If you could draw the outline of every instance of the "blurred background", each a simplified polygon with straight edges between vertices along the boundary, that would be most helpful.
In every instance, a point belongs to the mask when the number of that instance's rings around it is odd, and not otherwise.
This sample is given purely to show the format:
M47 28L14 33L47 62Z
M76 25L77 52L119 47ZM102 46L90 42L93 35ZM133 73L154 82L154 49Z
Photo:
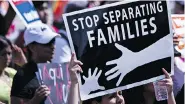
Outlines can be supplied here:
M62 14L64 13L82 9L100 5L105 4L107 3L105 2L117 2L115 1L104 1L96 0L92 1L86 0L81 1L67 0L63 1L61 0L59 1L33 1L33 3L35 7L39 13L40 16L42 21L53 27L54 30L59 33L65 31L64 22L63 24ZM25 27L23 23L20 19L16 14L9 4L7 0L1 0L0 3L0 35L6 36L8 38L13 42L17 44L18 46L23 47L21 41L23 41L21 38L22 32L24 31ZM174 1L176 0L170 0L170 5L171 13L174 14L184 14L184 0Z

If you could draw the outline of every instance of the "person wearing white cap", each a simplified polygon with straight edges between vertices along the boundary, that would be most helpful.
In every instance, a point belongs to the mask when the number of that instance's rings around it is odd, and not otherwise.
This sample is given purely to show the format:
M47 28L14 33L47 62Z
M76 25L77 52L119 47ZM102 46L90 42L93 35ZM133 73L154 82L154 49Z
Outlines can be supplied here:
M56 37L60 35L56 33L51 30L47 25L43 24L40 24L36 26L31 26L27 27L26 32L25 30L24 37L25 45L28 49L29 53L28 57L29 55L28 63L23 66L22 69L18 69L16 74L13 80L13 83L11 93L11 104L42 104L46 96L47 96L51 93L50 92L48 87L44 85L40 85L36 76L35 72L38 71L37 67L37 63L46 63L46 62L51 60L53 56L55 47L54 44L55 40L55 36Z

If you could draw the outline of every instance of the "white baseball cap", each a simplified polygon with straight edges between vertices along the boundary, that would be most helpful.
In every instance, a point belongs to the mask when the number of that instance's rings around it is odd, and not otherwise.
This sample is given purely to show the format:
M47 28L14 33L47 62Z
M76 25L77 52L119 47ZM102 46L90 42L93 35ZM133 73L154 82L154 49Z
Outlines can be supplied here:
M24 34L24 36L25 46L29 45L31 43L36 42L41 44L45 44L49 43L52 39L58 36L60 36L59 34L54 32L55 31L52 31L50 27L45 24L41 23L43 24L32 25L28 26L25 31Z

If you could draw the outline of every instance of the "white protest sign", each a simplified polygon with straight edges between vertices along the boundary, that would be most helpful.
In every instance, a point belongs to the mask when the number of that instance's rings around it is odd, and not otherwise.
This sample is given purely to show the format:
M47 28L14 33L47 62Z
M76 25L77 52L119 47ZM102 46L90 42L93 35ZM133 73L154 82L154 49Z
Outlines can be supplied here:
M170 10L168 10L166 1L122 1L97 7L86 9L65 14L63 16L68 36L69 41L73 52L75 52L77 58L84 63L82 67L83 71L80 78L80 94L82 100L86 100L92 98L121 90L127 89L144 84L155 81L164 77L162 70L164 67L169 73L173 74L174 61L173 38L171 21Z
M31 0L9 0L9 2L15 11L16 13L21 19L27 28L28 25L42 23L40 19L39 20L39 16L33 5Z

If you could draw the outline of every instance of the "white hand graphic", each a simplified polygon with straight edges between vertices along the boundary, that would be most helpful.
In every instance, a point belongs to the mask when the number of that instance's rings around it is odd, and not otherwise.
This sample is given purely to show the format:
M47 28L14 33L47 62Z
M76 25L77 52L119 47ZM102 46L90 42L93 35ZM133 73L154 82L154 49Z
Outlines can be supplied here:
M108 81L115 78L120 75L120 76L116 84L116 86L119 86L122 80L125 75L139 66L152 62L157 60L162 59L169 57L171 57L173 54L173 42L169 40L173 38L169 35L166 36L162 38L158 41L148 47L144 49L139 52L133 52L122 46L116 43L115 44L116 48L120 50L122 52L122 56L120 58L110 61L107 62L106 65L116 64L118 65L105 73L105 76L109 76L107 78Z
M135 67L132 65L133 63L131 63L131 61L134 61L133 59L130 58L135 56L135 53L129 50L126 48L118 44L116 42L115 45L117 49L119 49L122 52L122 56L121 57L115 60L113 60L106 63L106 65L117 64L118 65L105 73L105 76L108 76L107 79L108 81L115 78L116 77L121 74L121 76L119 78L118 82L117 82L116 86L118 86L120 84L124 76L129 72L134 69ZM124 63L127 63L126 65ZM113 75L112 73L114 73ZM111 76L110 74L112 74ZM109 74L110 76L108 76ZM115 72L115 73L114 72Z
M105 90L105 87L99 85L98 80L102 72L102 71L101 69L98 73L97 70L98 72L98 68L95 68L95 70L93 74L91 74L91 68L89 68L88 73L88 78L84 76L83 77L84 81L85 79L85 83L84 84L80 86L80 91L83 91L80 93L84 93L86 95L90 94L91 91L101 90Z

